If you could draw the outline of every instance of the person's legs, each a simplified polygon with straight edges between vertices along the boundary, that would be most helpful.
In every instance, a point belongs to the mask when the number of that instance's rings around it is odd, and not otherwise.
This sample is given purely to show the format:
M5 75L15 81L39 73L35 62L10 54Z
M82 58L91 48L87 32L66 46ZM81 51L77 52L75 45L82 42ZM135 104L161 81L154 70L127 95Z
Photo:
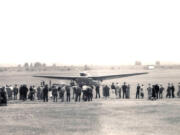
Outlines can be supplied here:
M48 95L46 95L46 102L48 102Z
M119 98L121 98L121 91L119 91Z
M79 103L81 99L81 94L79 94Z
M53 102L55 102L55 96L53 94Z
M67 102L70 102L70 94L67 94Z
M75 94L75 102L77 102L78 98L78 94Z
M99 97L100 99L100 92L98 92Z
M172 92L172 98L176 97L175 96L174 93L174 89Z

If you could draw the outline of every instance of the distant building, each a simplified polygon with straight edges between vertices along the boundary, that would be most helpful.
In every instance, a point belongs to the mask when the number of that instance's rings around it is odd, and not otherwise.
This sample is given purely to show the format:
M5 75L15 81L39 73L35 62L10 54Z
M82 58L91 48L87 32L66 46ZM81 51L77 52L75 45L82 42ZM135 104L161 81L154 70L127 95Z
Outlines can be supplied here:
M155 66L153 65L149 65L145 66L145 69L147 70L151 70L155 69Z
M135 66L141 66L143 64L139 61L136 61L135 64Z

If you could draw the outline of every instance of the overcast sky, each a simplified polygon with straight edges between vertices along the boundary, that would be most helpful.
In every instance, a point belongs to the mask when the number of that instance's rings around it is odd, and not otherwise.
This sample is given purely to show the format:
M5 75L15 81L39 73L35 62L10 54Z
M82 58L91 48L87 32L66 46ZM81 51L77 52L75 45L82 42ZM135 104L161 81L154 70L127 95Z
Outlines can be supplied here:
M37 61L49 63L76 64L132 64L137 60L150 64L158 60L163 62L180 63L180 0L106 0L27 0L0 0L0 64L15 64L27 62L35 62Z

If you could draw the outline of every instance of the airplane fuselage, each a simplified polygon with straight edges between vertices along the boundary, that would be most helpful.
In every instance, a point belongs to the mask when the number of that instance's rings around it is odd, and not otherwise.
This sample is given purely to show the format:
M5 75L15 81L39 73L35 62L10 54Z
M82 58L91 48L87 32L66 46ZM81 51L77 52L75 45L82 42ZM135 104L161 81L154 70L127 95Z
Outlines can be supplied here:
M82 85L96 85L97 83L97 81L96 81L91 78L87 77L84 76L84 77L77 78L75 81L77 84Z

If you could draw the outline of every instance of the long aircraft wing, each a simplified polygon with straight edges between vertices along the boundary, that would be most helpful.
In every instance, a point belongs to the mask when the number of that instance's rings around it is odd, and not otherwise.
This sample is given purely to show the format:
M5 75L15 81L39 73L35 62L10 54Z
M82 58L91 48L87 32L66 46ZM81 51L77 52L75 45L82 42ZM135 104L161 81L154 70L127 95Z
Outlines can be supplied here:
M45 76L32 76L35 77L46 78L50 79L54 79L67 80L77 80L75 79L79 78L81 77L77 77L73 76L75 77L72 77L68 76L70 77L66 76L49 76L43 75Z
M136 73L126 74L112 75L103 76L91 77L92 79L97 80L102 80L100 81L111 79L122 78L126 77L139 75L148 74L148 72L143 72L139 73Z
M134 76L138 75L147 74L147 72L141 72L143 73L138 73L124 74L114 75L100 76L92 76L88 77L94 79L92 80L97 80L101 81L111 79L121 78L125 77ZM32 76L35 77L46 78L50 79L54 79L67 80L75 80L79 78L83 78L78 76L69 77L71 76L67 77L69 76Z

